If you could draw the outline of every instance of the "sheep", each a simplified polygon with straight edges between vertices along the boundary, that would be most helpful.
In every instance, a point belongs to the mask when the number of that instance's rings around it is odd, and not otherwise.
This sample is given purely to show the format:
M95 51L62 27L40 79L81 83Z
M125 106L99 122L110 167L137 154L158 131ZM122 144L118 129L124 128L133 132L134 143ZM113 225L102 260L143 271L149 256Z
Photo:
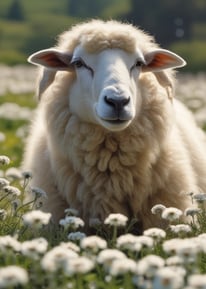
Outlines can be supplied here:
M58 222L64 215L64 210L69 207L79 211L79 215L87 224L96 219L102 221L111 213L121 213L130 218L139 220L143 229L162 225L159 219L150 212L154 205L159 204L184 210L191 205L191 198L187 193L204 191L206 184L206 166L205 137L201 129L197 127L191 113L184 105L174 98L174 89L175 81L174 68L183 67L186 63L182 58L171 51L160 48L153 37L133 25L114 21L91 20L74 26L69 30L61 34L55 47L39 51L31 55L28 60L32 64L40 66L42 70L38 85L39 103L26 147L23 168L33 173L32 186L39 187L46 191L48 198L42 200L43 204L42 209L52 213L53 222Z

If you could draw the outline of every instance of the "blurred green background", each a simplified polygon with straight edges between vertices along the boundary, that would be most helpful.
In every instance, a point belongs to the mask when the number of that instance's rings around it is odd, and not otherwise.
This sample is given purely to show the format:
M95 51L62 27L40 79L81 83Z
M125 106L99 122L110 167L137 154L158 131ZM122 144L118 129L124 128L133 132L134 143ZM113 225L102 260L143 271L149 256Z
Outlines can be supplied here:
M40 49L43 49L54 45L56 35L67 29L72 25L78 22L91 18L114 19L130 22L141 27L146 31L154 35L157 41L165 48L171 49L175 52L180 54L187 60L188 66L183 70L193 72L206 71L206 0L0 0L0 63L4 63L9 65L13 65L26 62L28 55Z

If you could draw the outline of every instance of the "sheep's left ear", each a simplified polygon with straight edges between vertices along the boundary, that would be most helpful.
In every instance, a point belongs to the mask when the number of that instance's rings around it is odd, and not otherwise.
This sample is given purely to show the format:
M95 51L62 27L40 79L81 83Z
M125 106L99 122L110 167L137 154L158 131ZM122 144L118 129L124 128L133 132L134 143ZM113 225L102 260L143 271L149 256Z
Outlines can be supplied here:
M157 49L144 55L146 64L143 67L143 71L152 71L156 72L161 71L165 69L172 68L176 68L185 66L186 64L185 60L176 54L168 50L162 49Z
M42 66L48 69L56 70L65 70L72 69L72 65L70 63L72 56L71 54L61 51L57 49L52 48L50 49L41 50L33 54L28 58L28 62L29 62L36 65Z

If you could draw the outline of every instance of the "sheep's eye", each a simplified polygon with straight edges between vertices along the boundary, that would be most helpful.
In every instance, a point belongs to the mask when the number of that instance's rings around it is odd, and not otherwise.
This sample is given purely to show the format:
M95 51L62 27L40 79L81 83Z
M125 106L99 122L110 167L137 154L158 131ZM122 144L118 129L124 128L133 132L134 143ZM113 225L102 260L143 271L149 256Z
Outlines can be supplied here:
M144 65L143 61L139 60L137 60L135 64L135 67L142 67Z
M76 68L78 69L83 68L84 68L88 69L91 73L93 76L94 72L93 69L86 64L81 58L75 58L77 59L73 59L71 62L71 66L72 65Z
M84 66L85 66L82 60L76 60L71 63L77 68L80 68Z
M137 59L134 65L131 67L131 71L136 68L140 68L145 65L145 64L144 60L140 59Z

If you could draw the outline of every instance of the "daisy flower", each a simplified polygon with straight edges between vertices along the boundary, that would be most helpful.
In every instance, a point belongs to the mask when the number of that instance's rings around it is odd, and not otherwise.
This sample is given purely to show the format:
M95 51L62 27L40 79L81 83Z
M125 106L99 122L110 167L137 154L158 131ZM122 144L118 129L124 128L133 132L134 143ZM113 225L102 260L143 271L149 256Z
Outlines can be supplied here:
M56 247L55 247L45 254L41 261L41 265L42 267L45 271L54 272L60 269L66 270L65 269L67 268L69 260L70 261L72 260L70 259L77 258L78 256L78 254L72 250L66 249L64 247L58 246Z
M180 218L183 214L183 212L182 211L178 209L173 207L168 207L170 208L167 208L163 211L161 217L162 215L162 219L164 219L170 222L176 221L180 219Z
M130 233L126 234L125 234L118 237L116 243L117 248L125 249L127 250L139 252L141 250L142 246L143 245L139 242L137 240L138 237L132 234L128 234Z
M124 258L122 259L115 259L111 264L109 271L109 273L113 276L123 275L130 272L130 273L134 273L136 269L137 264L136 263L134 260L128 258Z
M79 241L86 237L86 234L82 232L78 231L76 232L72 232L68 234L67 238L72 241Z
M114 260L119 259L127 259L127 257L124 253L119 250L115 249L104 249L99 253L97 257L97 261L99 264L103 264L106 269L110 268L111 265Z
M125 216L125 215L118 213L113 213L115 214L111 214L105 219L104 224L117 227L124 226L122 227L126 226L127 220L128 222L128 217Z
M107 242L103 239L97 236L88 236L90 237L86 237L82 239L80 245L84 250L88 250L93 252L96 253L100 250L105 249L107 246Z
M21 247L21 243L13 237L10 235L6 235L4 236L0 236L0 251L5 252L6 254L7 250L11 250L15 252L16 252L20 251Z
M10 288L19 285L23 285L27 284L29 280L27 271L19 266L18 266L13 265L2 268L0 268L0 288Z
M27 256L35 260L39 259L47 250L48 244L47 240L42 237L41 238L33 239L34 240L24 241L21 245L21 251L24 256Z
M153 277L158 269L164 266L165 262L164 259L156 255L147 255L147 256L143 258L137 263L137 267L136 272L138 275L146 276L149 278Z
M169 288L178 289L183 288L184 282L184 277L182 273L183 272L178 272L172 268L168 267L165 267L158 269L156 272L152 288L155 289L171 289Z
M194 274L188 277L188 282L189 286L190 286L195 289L205 289L206 287L206 274Z
M143 233L144 236L148 236L153 238L154 240L158 241L165 238L166 237L166 233L163 229L157 228L152 228L145 230Z
M21 195L21 191L17 188L13 186L8 185L3 187L3 191L7 194L11 195L12 197L16 197Z
M156 204L158 205L153 206L151 210L152 214L160 214L160 216L166 207L165 206L161 204Z
M11 162L10 161L9 157L5 156L6 155L1 155L0 158L0 164L3 165L7 165Z
M60 225L64 227L65 230L71 229L69 230L75 230L79 228L79 227L83 227L84 226L84 222L81 218L73 216L66 216L65 218L60 220L59 223Z
M65 274L67 274L70 276L76 274L85 274L91 271L94 267L94 261L86 257L82 256L79 257L70 259L64 269Z
M183 233L190 233L192 230L191 226L187 224L180 224L176 225L170 225L170 228L172 232L176 234Z
M0 178L0 189L4 188L4 187L9 185L10 182L6 179L4 178Z
M46 213L39 210L34 210L27 213L22 216L24 225L29 226L36 228L40 228L44 225L47 225L49 222L51 218L51 213Z

